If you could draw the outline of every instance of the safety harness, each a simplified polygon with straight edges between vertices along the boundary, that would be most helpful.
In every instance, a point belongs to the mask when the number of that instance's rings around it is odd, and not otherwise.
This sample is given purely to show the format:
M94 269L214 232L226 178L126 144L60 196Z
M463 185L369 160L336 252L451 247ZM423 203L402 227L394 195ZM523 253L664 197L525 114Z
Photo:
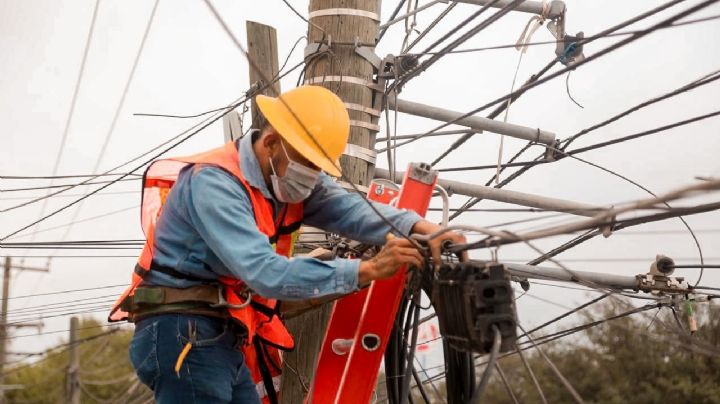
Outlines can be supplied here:
M303 216L303 204L286 204L275 221L272 203L265 198L260 190L249 185L240 168L238 148L236 142L228 142L224 146L193 156L154 161L146 170L143 177L141 212L141 223L147 240L134 270L131 283L112 308L108 318L110 322L123 320L136 321L152 315L167 313L196 314L231 319L241 331L241 348L245 356L245 360L260 396L265 403L277 403L282 364L281 352L294 349L294 341L279 316L279 302L273 299L267 299L255 293L241 280L224 277L214 280L205 279L184 273L174 268L162 266L153 261L154 249L154 231L166 200L182 169L191 164L195 170L207 166L219 167L235 177L251 201L255 221L260 232L266 235L278 255L291 256ZM157 271L173 277L202 283L197 286L183 289L143 285L143 281L151 271ZM184 347L174 369L179 372L186 356L192 348L191 342Z

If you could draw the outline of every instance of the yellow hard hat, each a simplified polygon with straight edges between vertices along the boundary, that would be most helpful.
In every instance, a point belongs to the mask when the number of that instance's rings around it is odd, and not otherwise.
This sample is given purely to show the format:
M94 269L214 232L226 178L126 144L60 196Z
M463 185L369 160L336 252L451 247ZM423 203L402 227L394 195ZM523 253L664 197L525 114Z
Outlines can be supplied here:
M261 95L256 96L257 106L267 120L281 136L287 142L304 157L330 175L337 177L341 175L338 160L344 151L346 146L349 134L349 118L348 113L341 99L336 95L324 87L305 85L281 94L278 98Z

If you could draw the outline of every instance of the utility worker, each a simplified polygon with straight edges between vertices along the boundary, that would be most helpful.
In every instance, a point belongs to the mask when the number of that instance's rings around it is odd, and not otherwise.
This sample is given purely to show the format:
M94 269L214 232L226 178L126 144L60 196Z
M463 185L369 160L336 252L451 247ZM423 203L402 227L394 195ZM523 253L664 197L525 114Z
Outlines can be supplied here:
M130 347L130 358L140 380L153 390L158 403L252 403L276 401L282 359L277 349L292 350L294 342L281 321L277 299L297 300L352 293L374 280L391 277L403 265L422 267L423 255L402 236L386 242L388 232L431 234L441 228L416 214L376 203L381 218L361 196L345 191L328 176L341 176L337 161L345 148L349 132L349 116L342 101L326 88L303 85L276 98L257 95L256 102L267 122L263 129L220 148L190 157L156 161L145 171L141 215L147 241L134 272L132 284L113 307L109 321L128 319L137 325ZM360 241L385 246L370 260L338 259L328 261L290 256L301 222ZM449 232L431 242L433 257L438 260L442 241L465 242L460 234Z

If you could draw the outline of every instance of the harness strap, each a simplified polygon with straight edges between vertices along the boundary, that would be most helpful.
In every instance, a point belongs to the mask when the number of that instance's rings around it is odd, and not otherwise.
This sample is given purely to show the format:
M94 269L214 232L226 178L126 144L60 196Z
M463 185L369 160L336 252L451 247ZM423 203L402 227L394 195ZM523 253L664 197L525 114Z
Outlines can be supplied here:
M255 338L253 342L256 353L257 362L263 380L263 384L265 388L267 398L271 404L277 404L278 400L273 381L273 378L270 372L265 358L265 354L259 339Z

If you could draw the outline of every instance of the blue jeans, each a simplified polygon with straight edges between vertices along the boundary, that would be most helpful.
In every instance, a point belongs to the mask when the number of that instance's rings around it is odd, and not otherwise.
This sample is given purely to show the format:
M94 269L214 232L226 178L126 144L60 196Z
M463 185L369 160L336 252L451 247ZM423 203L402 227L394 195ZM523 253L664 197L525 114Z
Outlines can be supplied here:
M244 360L242 352L235 348L236 336L226 320L194 315L167 314L149 317L138 322L129 350L130 360L140 380L154 391L156 401L160 404L171 403L260 403L259 397ZM181 367L178 375L174 369L179 356L183 348L192 338L193 344Z

